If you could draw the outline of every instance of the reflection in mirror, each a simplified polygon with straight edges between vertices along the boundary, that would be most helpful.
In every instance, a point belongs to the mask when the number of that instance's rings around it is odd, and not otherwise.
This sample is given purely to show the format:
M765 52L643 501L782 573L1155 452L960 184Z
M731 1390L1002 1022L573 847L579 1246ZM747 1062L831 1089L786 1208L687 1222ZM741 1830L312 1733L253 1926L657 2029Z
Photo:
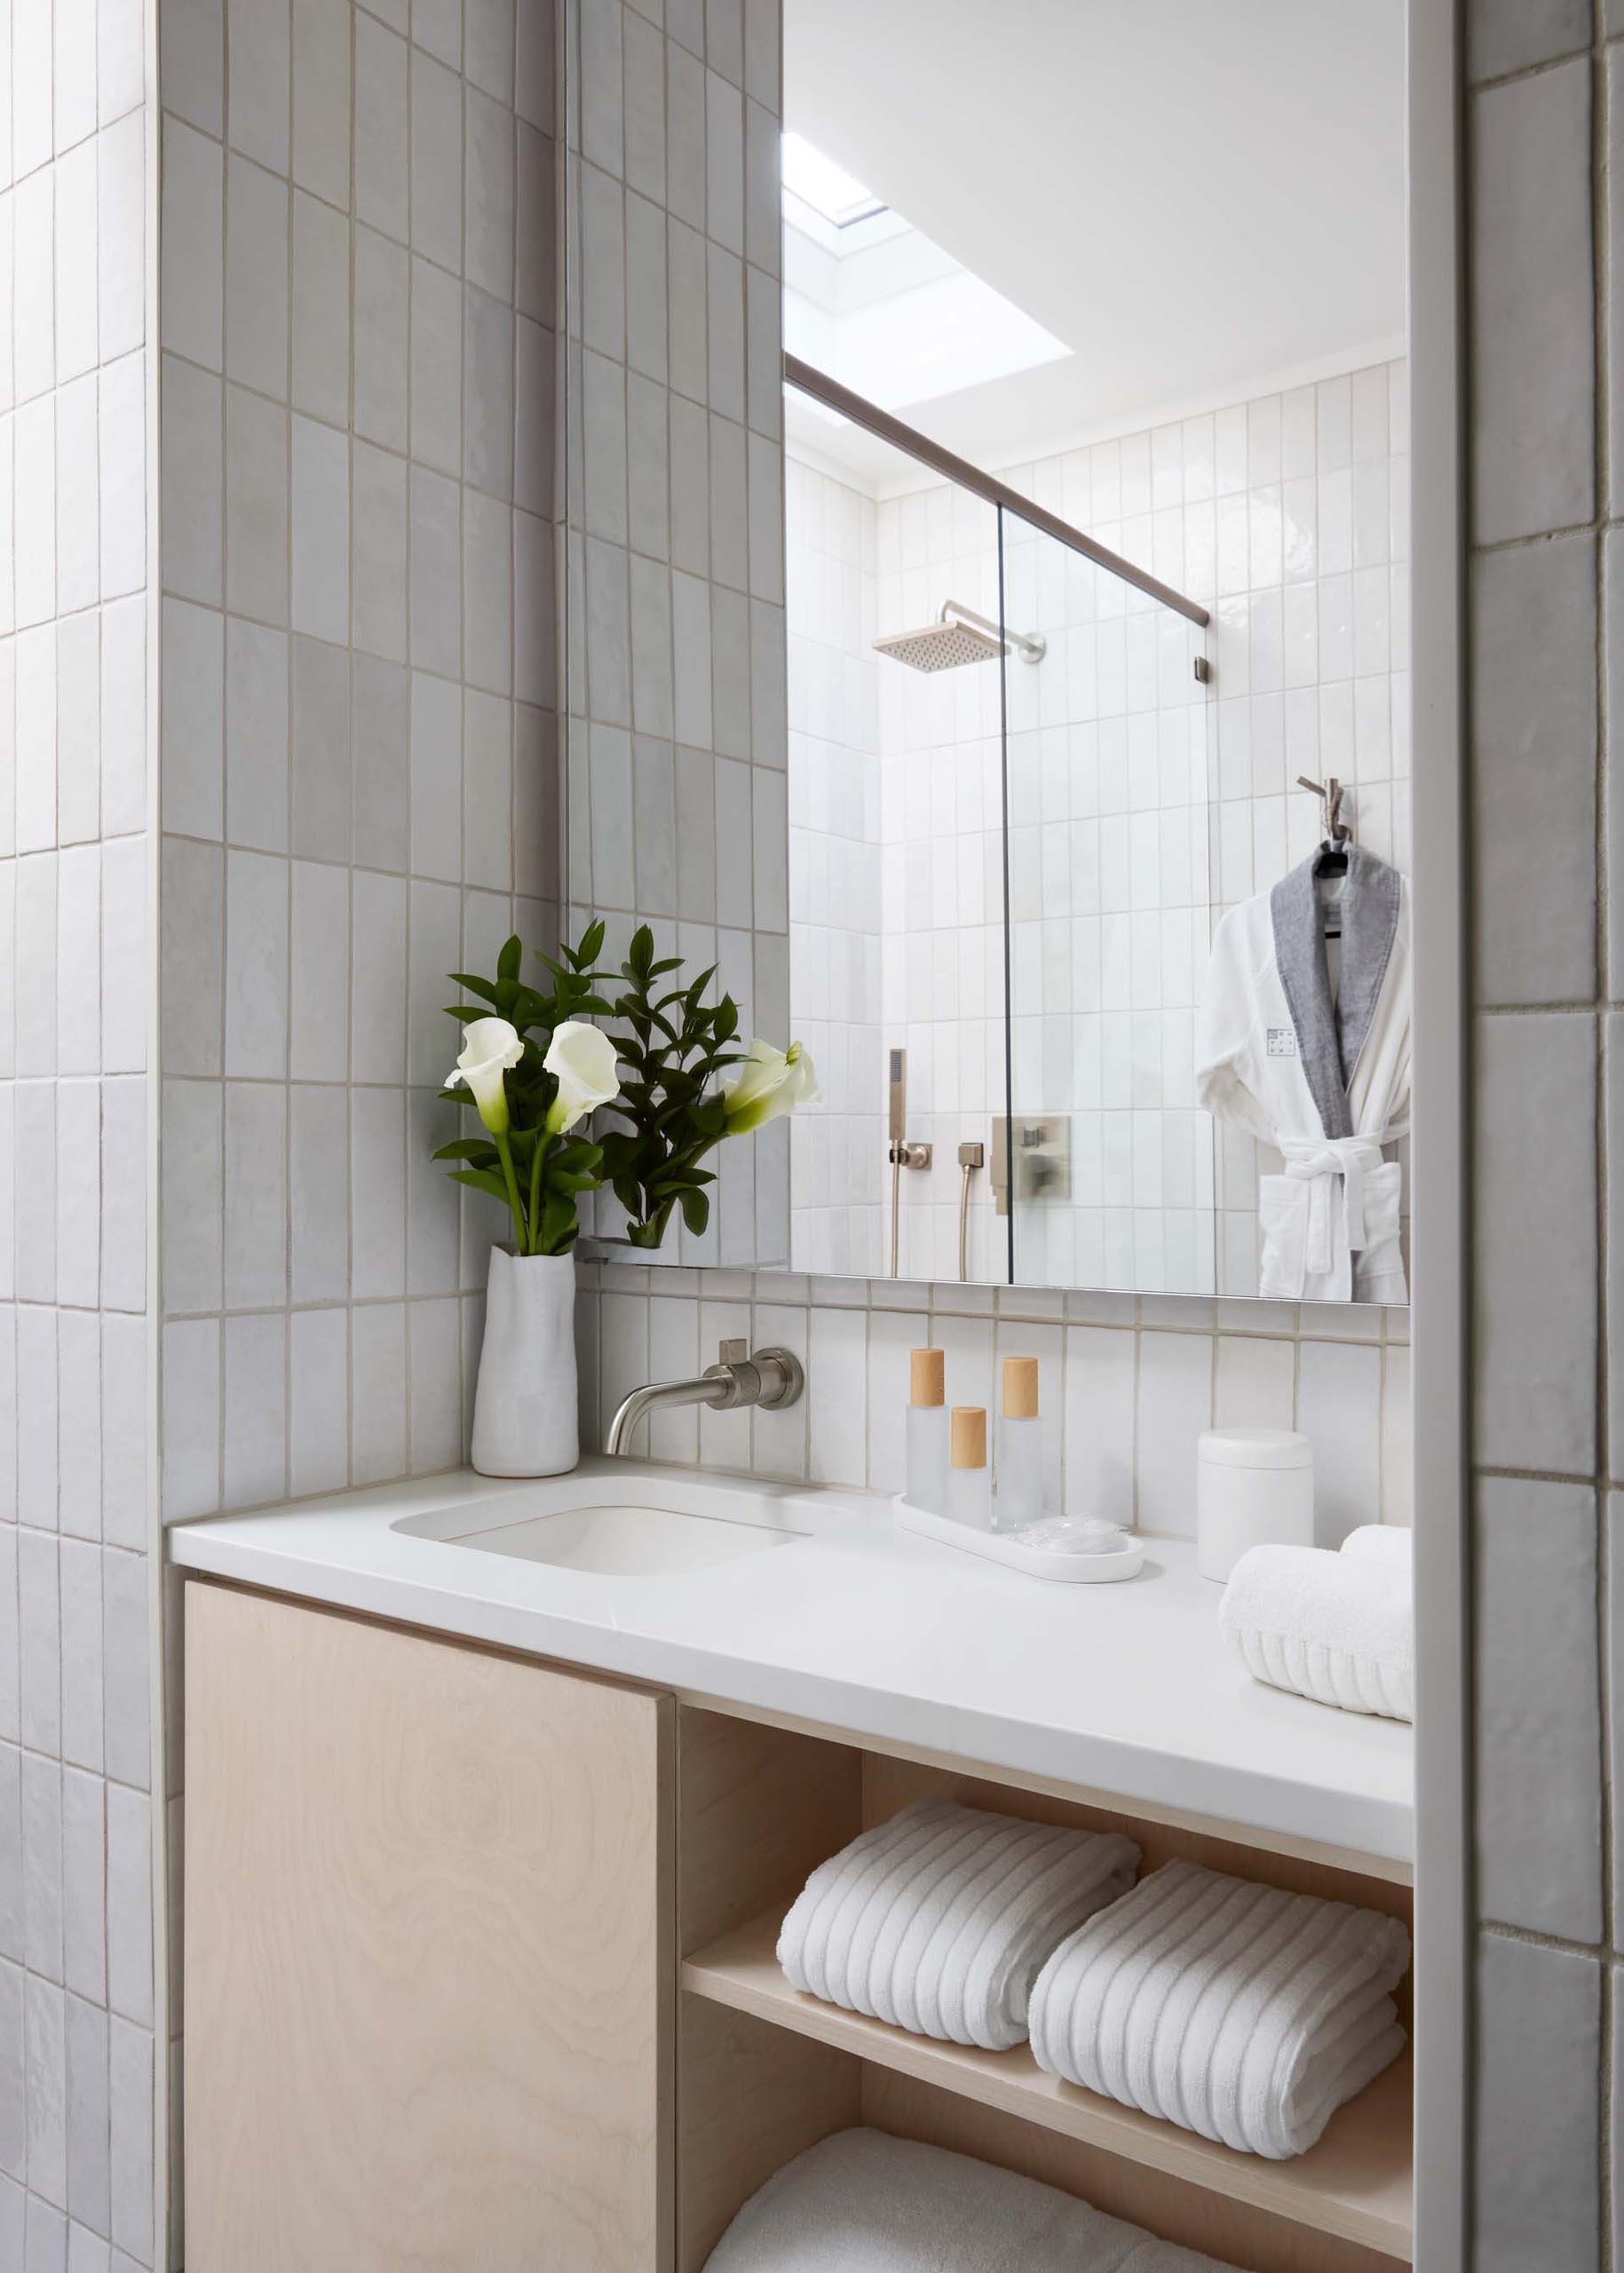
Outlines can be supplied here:
M1048 21L1045 69L1035 77L1003 29L955 9L955 36L919 42L920 9L788 0L785 22L785 345L807 384L786 395L790 1006L823 1073L824 1103L792 1132L791 1262L818 1272L1343 1301L1404 1301L1409 1070L1407 422L1402 270L1402 9L1315 10L1315 43L1283 42L1271 6L1205 24L1189 11L1177 99L1149 60L1141 12L1082 9ZM1221 121L1206 88L1248 56L1243 113ZM1187 217L1197 194L1208 218L1193 262Z

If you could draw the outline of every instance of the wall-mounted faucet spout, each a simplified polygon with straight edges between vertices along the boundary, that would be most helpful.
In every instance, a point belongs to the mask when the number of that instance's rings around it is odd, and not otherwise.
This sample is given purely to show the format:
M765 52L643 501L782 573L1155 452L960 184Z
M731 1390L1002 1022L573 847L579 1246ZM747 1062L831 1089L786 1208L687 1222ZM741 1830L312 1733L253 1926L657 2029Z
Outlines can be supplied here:
M699 1377L645 1385L633 1390L622 1403L610 1423L604 1447L607 1455L620 1456L632 1428L645 1414L662 1407L701 1405L722 1410L754 1406L771 1411L790 1406L799 1400L804 1388L804 1371L795 1352L772 1345L748 1354L748 1342L739 1338L720 1342L717 1362Z

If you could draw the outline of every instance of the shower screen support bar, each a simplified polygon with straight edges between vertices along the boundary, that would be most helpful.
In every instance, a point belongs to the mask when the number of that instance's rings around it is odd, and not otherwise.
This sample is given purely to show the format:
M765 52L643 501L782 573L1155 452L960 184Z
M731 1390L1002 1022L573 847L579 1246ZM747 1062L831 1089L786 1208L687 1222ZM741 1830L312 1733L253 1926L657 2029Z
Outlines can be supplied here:
M1208 611L977 466L953 453L798 357L786 352L782 360L785 382L950 480L1042 531L1200 627L1210 623Z

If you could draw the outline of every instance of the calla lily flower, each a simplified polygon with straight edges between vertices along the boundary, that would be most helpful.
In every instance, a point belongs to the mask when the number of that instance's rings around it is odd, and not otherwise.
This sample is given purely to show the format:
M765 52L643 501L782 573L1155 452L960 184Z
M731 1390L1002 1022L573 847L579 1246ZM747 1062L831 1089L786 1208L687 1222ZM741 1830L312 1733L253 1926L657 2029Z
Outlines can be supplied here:
M744 1061L735 1079L723 1089L724 1112L728 1135L745 1134L820 1097L812 1061L799 1041L792 1041L784 1052L757 1038L749 1043Z
M597 1027L583 1021L568 1020L556 1027L543 1060L544 1068L557 1078L559 1090L547 1112L544 1126L550 1136L563 1133L596 1108L614 1100L620 1090L617 1053L608 1036Z
M471 1020L463 1029L464 1046L448 1081L448 1088L462 1083L470 1089L482 1121L493 1136L506 1136L511 1121L504 1080L505 1071L521 1062L524 1044L511 1023L497 1016Z

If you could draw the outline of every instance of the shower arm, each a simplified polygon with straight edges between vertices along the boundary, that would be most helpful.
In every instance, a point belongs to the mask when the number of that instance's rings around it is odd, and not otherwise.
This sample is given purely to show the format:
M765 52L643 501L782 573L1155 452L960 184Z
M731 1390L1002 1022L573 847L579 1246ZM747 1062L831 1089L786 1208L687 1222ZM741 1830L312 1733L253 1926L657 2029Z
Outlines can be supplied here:
M943 605L938 619L942 624L956 622L969 624L994 638L1019 649L1026 661L1035 663L1042 660L1048 645L1041 635L1026 635L993 621L950 598Z

